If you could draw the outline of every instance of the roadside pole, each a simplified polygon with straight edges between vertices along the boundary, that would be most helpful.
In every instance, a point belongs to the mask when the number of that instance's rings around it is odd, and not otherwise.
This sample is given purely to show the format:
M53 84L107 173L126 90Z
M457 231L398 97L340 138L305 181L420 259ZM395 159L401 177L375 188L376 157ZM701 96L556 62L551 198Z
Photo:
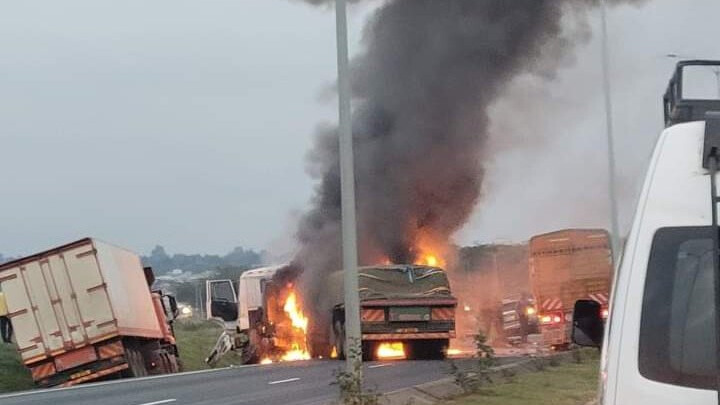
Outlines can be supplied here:
M611 89L609 57L609 50L607 26L607 0L601 0L600 10L601 9L602 50L603 90L605 106L608 156L608 194L610 206L611 232L611 245L614 264L616 267L621 248L620 243L619 216L616 192L616 166L613 127L613 113Z
M353 372L355 364L362 361L362 354L354 350L348 350L359 344L361 339L357 268L358 264L357 251L356 208L353 145L352 132L351 87L349 67L348 37L347 28L347 0L336 0L337 58L338 69L339 125L338 130L340 155L341 181L342 223L342 243L343 259L346 339L345 348L348 372Z

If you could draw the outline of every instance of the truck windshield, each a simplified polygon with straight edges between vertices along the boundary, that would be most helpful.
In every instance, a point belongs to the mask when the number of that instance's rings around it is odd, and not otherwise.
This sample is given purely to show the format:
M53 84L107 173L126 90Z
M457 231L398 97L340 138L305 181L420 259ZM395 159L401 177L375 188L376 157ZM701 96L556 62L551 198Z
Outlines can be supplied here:
M714 299L713 243L711 227L683 227L679 228L666 228L658 230L654 238L648 268L643 301L639 353L639 369L644 377L660 382L696 388L716 389L716 349Z
M359 273L359 285L361 298L367 299L378 298L397 298L420 297L450 296L449 283L445 272L436 268L407 266L409 267L379 268L363 268Z

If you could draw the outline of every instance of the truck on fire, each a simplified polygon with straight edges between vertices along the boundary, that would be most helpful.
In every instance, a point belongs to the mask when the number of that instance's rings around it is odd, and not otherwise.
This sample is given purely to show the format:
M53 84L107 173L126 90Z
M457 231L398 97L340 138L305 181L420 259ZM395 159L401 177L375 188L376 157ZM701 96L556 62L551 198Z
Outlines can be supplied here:
M530 280L537 307L539 327L544 345L556 349L563 349L568 347L571 341L573 307L577 300L590 299L599 303L606 317L607 313L613 266L609 236L606 231L595 229L568 229L535 236L530 241Z
M94 239L88 238L0 265L0 287L6 298L8 317L13 325L17 349L23 363L29 370L35 383L40 386L69 386L117 374L130 377L177 372L179 355L174 336L172 323L177 313L174 297L150 289L154 279L151 268L143 268L139 257L131 252Z
M366 359L385 358L437 358L445 355L450 339L455 337L455 309L458 301L452 296L446 272L438 267L415 265L364 266L358 270L363 354ZM267 361L307 359L313 357L333 357L342 358L346 355L342 271L335 272L325 279L323 291L334 305L322 314L327 318L310 323L297 305L297 295L293 289L288 289L288 281L277 275L287 266L278 266L247 271L241 275L239 283L237 326L235 331L225 331L206 361L213 365L224 354L231 350L239 351L244 362L251 363ZM209 284L222 283L232 289L230 280L215 280ZM208 313L209 317L222 318L222 313ZM212 300L210 308L220 308Z

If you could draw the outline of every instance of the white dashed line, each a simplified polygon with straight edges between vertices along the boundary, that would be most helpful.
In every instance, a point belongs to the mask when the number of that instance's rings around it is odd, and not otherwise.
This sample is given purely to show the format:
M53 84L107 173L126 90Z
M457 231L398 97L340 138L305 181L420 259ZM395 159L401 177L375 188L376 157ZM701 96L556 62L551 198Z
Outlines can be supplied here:
M390 366L392 365L388 363L384 363L382 364L377 364L368 366L369 369L379 368L384 367Z
M300 378L290 378L290 379L274 381L268 383L269 385L273 385L277 384L293 382L300 380Z
M163 400L146 403L140 404L138 405L157 405L169 403L174 402L177 400L175 399L165 399L167 400Z

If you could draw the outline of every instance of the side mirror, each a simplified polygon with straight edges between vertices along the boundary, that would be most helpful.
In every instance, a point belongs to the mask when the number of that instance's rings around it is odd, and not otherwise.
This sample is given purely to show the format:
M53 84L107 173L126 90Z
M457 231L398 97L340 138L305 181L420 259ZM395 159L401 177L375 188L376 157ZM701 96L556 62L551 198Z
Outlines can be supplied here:
M179 311L176 299L173 295L168 295L168 297L171 313L173 314L173 318L177 318L179 315Z
M572 341L579 346L596 347L601 347L604 333L604 322L602 316L602 310L601 306L598 302L591 300L578 300L575 304L573 314L573 318Z

